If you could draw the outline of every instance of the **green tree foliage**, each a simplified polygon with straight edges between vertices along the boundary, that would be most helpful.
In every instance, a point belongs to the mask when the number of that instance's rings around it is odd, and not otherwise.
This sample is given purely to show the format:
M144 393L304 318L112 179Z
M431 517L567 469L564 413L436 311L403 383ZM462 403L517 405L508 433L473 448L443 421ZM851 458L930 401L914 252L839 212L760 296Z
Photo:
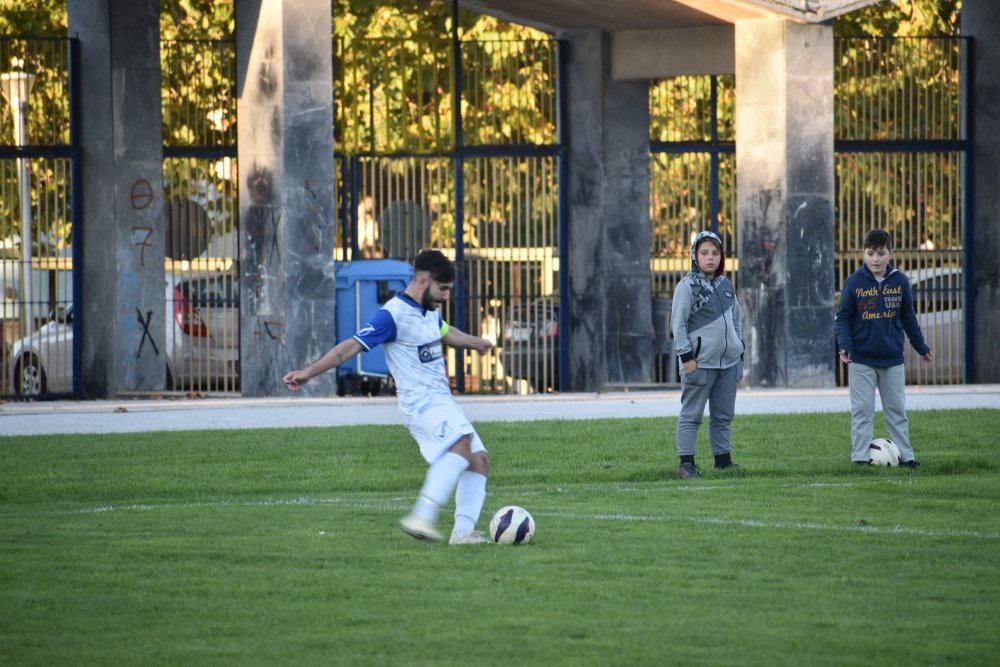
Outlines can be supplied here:
M440 156L454 148L453 103L452 4L446 0L333 0L332 42L334 46L336 142L338 152L405 152ZM957 139L959 113L958 76L951 53L933 53L906 40L887 48L873 38L888 35L900 37L955 35L961 0L902 0L880 3L839 18L834 25L839 38L862 37L838 51L837 124L839 139ZM463 140L466 145L552 144L555 140L555 45L549 35L461 10L457 30L461 40ZM219 146L235 144L235 59L231 41L234 31L234 0L163 0L161 7L164 141L175 146ZM707 141L709 121L718 122L720 140L732 140L734 89L732 80L721 79L717 117L709 117L709 92L703 81L684 77L654 84L651 139ZM46 63L9 40L5 63L15 57L38 75L30 127L53 127L52 118L67 119L38 143L69 141L66 87L45 77L66 65ZM0 35L67 35L66 3L59 0L0 0ZM907 219L942 206L921 200L908 202L886 219ZM892 110L904 97L916 117L938 119L931 125L904 120ZM495 178L469 184L466 195L487 196L499 181ZM667 204L678 212L677 229L690 223L691 211L680 200ZM0 109L0 140L11 140L10 109ZM509 210L483 212L484 221L521 217ZM664 177L668 184L684 180L682 161L672 161L681 172ZM433 195L436 201L448 201L449 186ZM58 178L55 174L35 179L40 184ZM848 185L851 177L845 173L841 185ZM884 194L885 206L896 196Z
M711 206L711 179L713 166L710 152L657 153L652 156L650 167L650 218L652 226L652 253L654 257L681 259L668 264L674 274L679 266L685 267L688 254L687 240L696 232L714 225L727 242L726 248L737 248L728 239L735 239L735 194L734 183L735 165L731 153L720 153L718 167L720 206L713 221ZM716 76L681 76L650 83L650 140L660 142L699 142L707 145L713 142L732 144L735 140L735 78L731 75ZM662 293L669 294L675 285L668 283L658 287ZM715 90L713 107L713 85Z
M453 83L452 24L451 3L442 0L401 2L388 6L368 0L337 0L334 5L336 132L338 144L348 152L363 151L395 152L399 151L438 152L454 148L452 89ZM549 36L529 28L504 24L493 18L460 11L457 29L462 42L464 143L470 144L553 143L555 120L554 44Z
M66 0L32 0L28 3L24 0L0 0L0 36L35 37L66 37L68 24L67 15Z
M68 29L65 0L39 0L29 3L18 0L0 0L0 72L25 72L34 77L34 84L29 95L24 122L29 145L66 145L69 140L68 47L65 38ZM32 226L32 255L36 257L54 253L66 246L70 237L68 160L59 158L25 159L28 178ZM2 160L0 164L0 241L6 244L21 237L22 203L19 190L20 162L15 160ZM0 101L0 144L11 145L15 143L15 116L7 98Z
M959 140L961 89L960 45L957 41L922 38L956 36L961 0L901 0L894 2L882 2L844 16L836 20L835 111L836 135L839 140L890 141ZM933 154L918 160L875 158L870 155L843 153L837 158L837 186L842 248L852 248L851 230L864 220L887 227L908 243L935 238L939 244L953 245L960 242L958 211L954 198L961 178L953 153ZM732 77L717 77L715 116L711 106L711 77L678 77L652 83L650 91L651 140L673 142L707 142L712 139L711 124L716 123L716 136L721 142L735 140L735 82ZM655 155L651 165L651 214L654 255L668 257L685 253L683 242L693 228L708 225L708 154L688 153L681 156ZM733 182L724 157L720 166L720 193L719 230L725 234L735 233L730 193Z
M454 192L450 153L456 146L453 112L454 58L452 51L452 13L450 1L398 2L390 6L365 0L339 0L334 4L336 143L338 153L410 153L427 157L365 161L364 195L405 191L433 216L432 240L445 248L455 239ZM545 33L461 11L456 29L460 40L463 138L464 146L531 144L555 144L555 42ZM546 159L529 158L466 162L464 238L468 247L491 245L503 240L507 245L554 244L556 171ZM523 239L502 238L516 229L522 230Z
M902 0L890 3L880 3L842 17L836 22L835 109L836 139L848 141L889 141L962 140L962 43L956 39L927 39L957 36L961 0ZM882 226L895 235L902 250L932 243L937 249L961 246L960 206L961 170L954 150L915 156L874 156L861 153L840 153L837 160L838 220L865 220L869 226ZM838 249L851 253L858 249L863 232L852 231L854 226L846 224L838 226Z
M194 39L222 40L233 38L235 26L234 15L234 0L161 0L160 8L161 40Z
M204 147L222 149L236 145L236 58L234 38L235 21L233 0L162 0L160 20L162 126L165 147ZM205 217L214 238L224 238L236 228L238 177L235 160L218 156L213 158L172 158L164 160L164 192L167 233L177 233L176 226L186 221L185 211L197 218ZM235 241L228 247L212 247L212 255L230 256L236 253Z
M840 17L835 21L835 32L838 37L878 36L885 37L935 37L954 36L958 34L961 0L892 0L878 3Z
M236 103L235 98L236 65L234 39L233 1L196 0L164 1L160 3L163 124L164 138L167 145L199 146L222 146L235 144Z

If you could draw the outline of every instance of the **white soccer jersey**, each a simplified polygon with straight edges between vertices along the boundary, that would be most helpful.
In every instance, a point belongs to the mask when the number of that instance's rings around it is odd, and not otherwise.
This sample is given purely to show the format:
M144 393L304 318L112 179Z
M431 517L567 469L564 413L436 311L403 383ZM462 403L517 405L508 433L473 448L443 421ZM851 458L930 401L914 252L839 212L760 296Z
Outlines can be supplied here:
M452 398L443 355L442 337L448 328L437 310L426 310L401 291L391 299L353 337L368 351L379 345L383 345L389 370L395 380L400 410L407 419L413 418L436 397Z

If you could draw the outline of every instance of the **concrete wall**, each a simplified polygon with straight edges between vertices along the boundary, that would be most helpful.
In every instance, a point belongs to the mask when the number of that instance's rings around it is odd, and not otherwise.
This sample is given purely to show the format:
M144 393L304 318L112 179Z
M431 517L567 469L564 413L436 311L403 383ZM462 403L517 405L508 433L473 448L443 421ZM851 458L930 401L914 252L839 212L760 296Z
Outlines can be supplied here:
M571 391L596 391L608 384L650 382L653 358L650 256L649 183L648 82L615 82L610 75L610 35L597 30L566 33L569 54L567 92L570 189L569 196L570 241L568 266L570 287L569 375Z
M74 240L83 245L84 263L76 269L76 279L82 281L83 299L75 313L81 328L83 397L103 398L121 393L162 389L165 382L165 297L162 213L162 144L160 95L159 0L68 0L69 34L80 39L81 138L83 204L82 223L74 226Z
M764 386L820 387L834 384L833 273L833 39L832 27L794 24L783 20L763 19L736 24L737 194L740 272L739 297L743 308L744 340L747 346L747 384Z
M281 375L315 360L335 344L335 288L332 256L334 244L332 70L330 3L313 0L245 0L236 4L240 196L241 362L241 389L244 396L286 395ZM305 394L334 395L335 375L332 371L313 380L306 388Z
M243 389L248 396L282 394L281 373L317 358L334 343L332 92L329 44L330 6L315 0L241 0L237 2ZM740 280L748 354L748 384L771 386L827 386L834 378L832 304L833 281L832 27L772 20L739 21L734 46L739 129L737 149ZM83 223L74 231L86 254L77 274L85 294L78 313L82 329L84 397L98 398L163 388L164 300L162 205L162 144L159 96L158 0L68 0L70 34L81 41ZM689 44L678 35L632 35L634 41L598 30L564 34L569 43L568 75L570 248L565 267L570 276L569 390L598 390L609 383L648 382L653 361L649 263L648 81L642 78L726 67L709 59L684 60ZM975 356L969 378L978 382L1000 381L1000 362L986 342L1000 326L1000 227L1000 192L994 175L1000 170L1000 6L990 0L965 0L962 33L974 37L974 187L967 239L973 246ZM308 386L315 396L334 393L334 376L329 374ZM726 61L726 50L712 55Z
M612 77L617 80L642 79L655 79L679 76L694 76L720 74L732 74L735 68L734 29L731 25L668 30L631 30L612 33Z
M1000 209L1000 190L996 177L1000 170L1000 5L993 0L964 0L961 17L961 33L972 38L973 66L971 73L974 84L970 131L973 141L973 189L971 217L966 220L965 243L973 249L971 273L975 296L971 306L973 346L973 358L968 370L969 381L980 383L1000 382L1000 356L996 353L992 342L1000 328Z

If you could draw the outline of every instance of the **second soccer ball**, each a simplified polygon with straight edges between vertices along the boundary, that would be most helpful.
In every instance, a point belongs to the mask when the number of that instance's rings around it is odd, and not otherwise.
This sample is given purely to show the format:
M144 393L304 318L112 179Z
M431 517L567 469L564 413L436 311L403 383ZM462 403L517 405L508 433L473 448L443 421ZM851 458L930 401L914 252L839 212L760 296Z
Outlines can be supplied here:
M870 443L869 448L869 463L873 465L878 465L890 467L894 467L899 466L900 460L900 453L898 447L892 440L885 438L877 438Z

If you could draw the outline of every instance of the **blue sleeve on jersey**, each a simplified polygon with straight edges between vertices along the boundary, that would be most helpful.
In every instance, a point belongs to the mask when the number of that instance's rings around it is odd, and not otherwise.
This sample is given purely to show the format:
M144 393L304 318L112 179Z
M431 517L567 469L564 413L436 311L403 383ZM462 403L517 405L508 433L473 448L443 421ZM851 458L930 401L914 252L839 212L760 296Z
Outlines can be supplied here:
M396 340L397 331L395 322L390 313L383 308L378 310L371 320L358 331L353 337L368 351L383 343Z

